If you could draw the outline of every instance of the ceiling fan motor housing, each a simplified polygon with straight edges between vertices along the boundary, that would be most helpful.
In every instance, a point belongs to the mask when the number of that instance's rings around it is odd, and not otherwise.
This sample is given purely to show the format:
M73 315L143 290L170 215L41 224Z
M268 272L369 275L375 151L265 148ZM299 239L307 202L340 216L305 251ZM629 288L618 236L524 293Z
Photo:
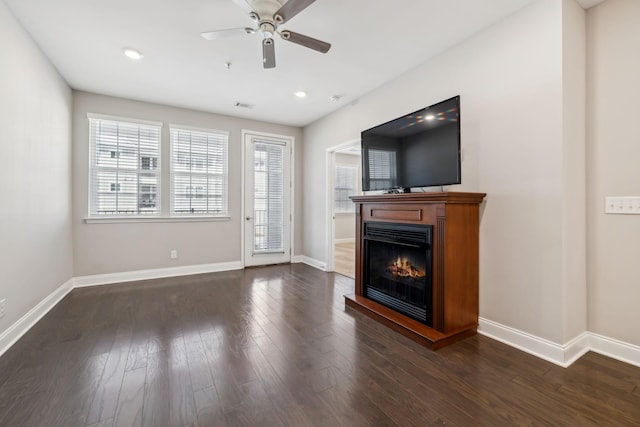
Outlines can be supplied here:
M268 17L273 17L276 13L283 5L277 0L254 0L250 2L253 9L261 18Z

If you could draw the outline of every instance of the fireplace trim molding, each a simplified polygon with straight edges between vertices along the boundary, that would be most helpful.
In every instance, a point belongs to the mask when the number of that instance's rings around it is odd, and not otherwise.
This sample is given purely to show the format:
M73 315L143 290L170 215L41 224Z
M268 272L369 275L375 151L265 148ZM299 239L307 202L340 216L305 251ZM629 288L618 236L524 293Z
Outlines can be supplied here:
M423 345L434 350L476 334L478 325L479 227L479 207L486 193L452 192L425 193L355 196L351 198L356 205L356 273L355 294L344 296L346 305L372 318ZM432 266L433 272L432 308L433 318L433 328L367 298L364 293L363 274L363 235L365 222L386 222L427 225L433 226Z

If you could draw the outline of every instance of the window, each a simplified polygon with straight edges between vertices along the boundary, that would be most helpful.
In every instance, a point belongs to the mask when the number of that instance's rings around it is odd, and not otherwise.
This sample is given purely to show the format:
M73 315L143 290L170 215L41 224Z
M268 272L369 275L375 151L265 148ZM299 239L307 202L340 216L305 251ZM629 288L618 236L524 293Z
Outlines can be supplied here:
M228 194L227 183L228 169L227 165L228 147L228 133L219 131L193 130L184 128L172 127L170 132L171 148L171 215L226 215L228 210L227 206Z
M346 213L355 212L355 205L348 197L358 194L357 183L357 167L353 166L345 166L335 165L334 192L334 211L337 213Z
M285 220L284 216L285 190L284 172L285 156L285 146L277 143L261 142L256 141L254 147L254 252L275 252L282 251L284 246L284 234Z
M159 167L161 124L148 122L139 122L134 120L109 118L95 115L89 115L90 169L90 216L105 216L109 215L120 216L157 215L161 212L158 198L160 183L160 172Z

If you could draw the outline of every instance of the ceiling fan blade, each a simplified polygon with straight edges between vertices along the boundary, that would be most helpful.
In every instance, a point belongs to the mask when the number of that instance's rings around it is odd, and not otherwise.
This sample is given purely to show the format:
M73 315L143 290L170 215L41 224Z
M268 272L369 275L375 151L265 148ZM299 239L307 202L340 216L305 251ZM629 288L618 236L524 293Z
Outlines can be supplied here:
M285 40L292 42L317 51L323 53L327 53L331 47L331 44L320 40L291 31L285 30L280 33L281 37Z
M251 28L237 28L220 30L201 33L201 36L207 40L212 40L234 36L248 34L252 34L256 32L256 30Z
M266 69L273 68L276 66L275 59L275 46L274 42L272 38L265 38L263 41L263 67Z
M288 21L312 4L316 0L288 0L279 10L274 13L274 18L279 25Z

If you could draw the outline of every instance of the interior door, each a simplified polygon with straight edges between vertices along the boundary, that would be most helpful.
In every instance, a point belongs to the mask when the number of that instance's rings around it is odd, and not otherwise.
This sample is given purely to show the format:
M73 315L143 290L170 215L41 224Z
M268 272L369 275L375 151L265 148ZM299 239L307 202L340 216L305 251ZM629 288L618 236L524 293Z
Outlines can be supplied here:
M291 262L291 153L293 139L263 134L246 132L244 137L245 141L245 169L244 234L245 238L244 265L249 266Z

